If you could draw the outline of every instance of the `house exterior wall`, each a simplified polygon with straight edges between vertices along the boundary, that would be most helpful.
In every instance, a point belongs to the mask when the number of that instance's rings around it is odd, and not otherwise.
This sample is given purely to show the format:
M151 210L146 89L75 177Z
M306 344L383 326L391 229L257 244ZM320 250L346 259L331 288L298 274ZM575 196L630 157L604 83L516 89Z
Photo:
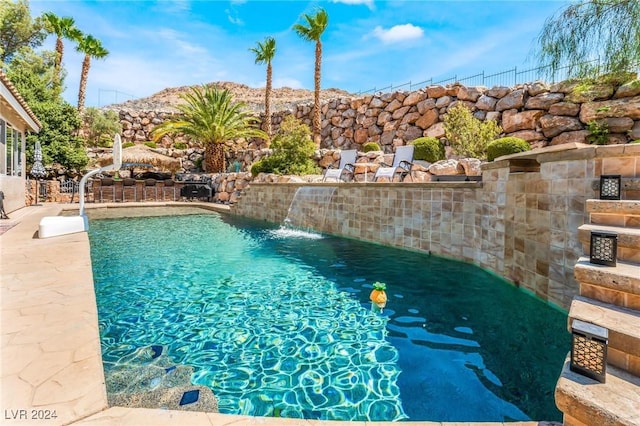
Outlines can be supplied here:
M4 210L9 213L25 206L26 154L26 131L37 133L40 129L40 123L5 75L0 70L0 189L4 194Z

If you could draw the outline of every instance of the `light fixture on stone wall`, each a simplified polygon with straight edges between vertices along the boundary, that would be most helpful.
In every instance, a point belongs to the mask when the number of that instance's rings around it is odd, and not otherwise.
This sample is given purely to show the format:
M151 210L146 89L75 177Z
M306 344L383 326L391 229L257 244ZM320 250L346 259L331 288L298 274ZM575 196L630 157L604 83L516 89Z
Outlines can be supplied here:
M600 178L600 199L607 200L621 200L621 175L602 175Z
M608 338L608 329L597 325L574 319L572 323L572 346L571 353L570 370L600 382L604 384L606 377L607 350Z
M617 254L617 234L608 232L592 231L590 241L590 263L611 266L616 266Z

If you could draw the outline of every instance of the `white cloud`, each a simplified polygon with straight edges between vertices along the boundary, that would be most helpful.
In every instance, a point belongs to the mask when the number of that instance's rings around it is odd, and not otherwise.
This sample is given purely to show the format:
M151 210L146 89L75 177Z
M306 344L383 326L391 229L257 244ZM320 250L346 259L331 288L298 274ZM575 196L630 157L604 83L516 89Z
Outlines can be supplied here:
M385 29L380 26L375 27L372 33L372 35L386 44L400 43L400 42L422 38L424 34L424 30L411 24L395 25L389 29Z
M149 33L152 36L164 38L165 41L174 45L174 49L171 50L178 56L185 56L190 58L194 55L208 55L208 50L204 47L184 40L185 35L171 28L161 28Z
M240 18L238 16L237 12L234 11L226 8L225 12L230 23L234 25L242 26L244 25L244 21Z
M374 8L374 1L372 0L332 0L333 3L341 3L349 5L358 5L362 4L367 6L369 9L373 10Z

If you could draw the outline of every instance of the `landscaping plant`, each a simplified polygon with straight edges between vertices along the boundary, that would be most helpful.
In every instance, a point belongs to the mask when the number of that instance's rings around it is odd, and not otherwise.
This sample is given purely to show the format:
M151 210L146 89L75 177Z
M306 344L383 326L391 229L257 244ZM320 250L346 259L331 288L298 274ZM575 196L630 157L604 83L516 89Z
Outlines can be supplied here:
M414 155L414 160L421 160L433 163L446 159L445 147L437 138L431 137L420 137L410 143L415 146Z
M487 147L487 160L492 161L496 158L506 155L514 154L515 153L529 151L531 148L529 143L523 139L515 137L505 137L494 140Z
M368 142L363 145L363 152L367 153L368 152L376 151L380 151L381 149L379 145L375 142Z
M590 144L603 145L607 144L608 140L609 130L607 123L604 121L591 120L593 121L588 122L586 127L590 134L586 137Z
M262 172L268 173L300 175L309 174L316 174L320 172L312 159L315 149L315 145L311 137L311 132L308 126L301 122L292 115L288 115L283 121L278 133L274 138L271 147L274 151L271 155L260 160L253 164L250 172L254 175Z
M487 145L499 135L502 131L501 127L493 120L482 121L473 116L472 111L462 103L458 103L450 108L444 116L444 120L445 136L449 142L455 154L464 157L469 157L481 159L485 159L486 153Z

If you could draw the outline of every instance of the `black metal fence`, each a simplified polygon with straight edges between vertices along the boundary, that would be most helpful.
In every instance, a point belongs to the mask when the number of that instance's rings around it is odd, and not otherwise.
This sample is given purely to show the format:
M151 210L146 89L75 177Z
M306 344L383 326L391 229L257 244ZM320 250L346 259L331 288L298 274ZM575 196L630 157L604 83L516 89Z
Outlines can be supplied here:
M466 86L482 86L486 87L501 86L513 87L519 84L542 80L551 83L562 81L567 79L570 70L579 67L591 67L599 70L600 64L599 58L591 61L586 61L582 63L561 68L551 74L551 66L544 66L526 69L519 69L516 67L496 73L488 74L483 71L473 75L459 77L457 74L449 78L436 80L433 78L415 83L411 81L402 84L385 86L381 88L374 87L374 88L358 92L358 95L369 93L386 93L396 91L406 87L409 92L424 87L435 85L445 85L458 82Z
M79 189L79 184L81 184L77 181L69 180L65 180L60 183L60 192L63 193L78 193Z

